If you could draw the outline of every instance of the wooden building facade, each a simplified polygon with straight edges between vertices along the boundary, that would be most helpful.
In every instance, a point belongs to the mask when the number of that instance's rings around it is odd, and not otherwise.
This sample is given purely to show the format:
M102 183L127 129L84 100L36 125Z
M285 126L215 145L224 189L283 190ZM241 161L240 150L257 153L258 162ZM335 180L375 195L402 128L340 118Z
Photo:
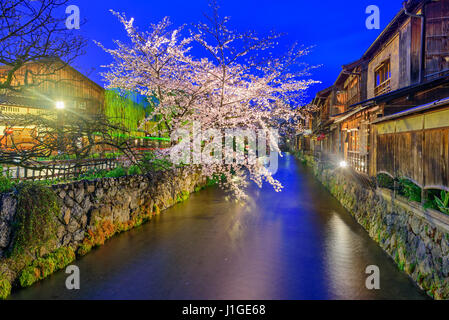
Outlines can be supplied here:
M12 85L16 87L20 86L21 90L16 92L10 91L0 93L0 148L7 148L12 141L25 147L28 141L32 141L33 132L34 128L30 127L25 128L18 125L10 126L5 119L9 114L51 114L57 112L56 107L57 103L63 103L66 115L72 112L84 115L102 113L104 108L104 89L72 67L60 61L51 60L38 63L29 63L17 71L14 75ZM0 69L0 77L6 77L8 68L3 65Z
M374 177L381 173L386 173L395 178L406 177L424 188L432 188L447 189L449 185L448 176L449 160L448 149L449 127L449 49L449 0L432 1L420 0L409 0L358 61L344 66L333 86L318 93L312 104L320 108L314 123L310 149L315 150L319 155L335 161L345 160L352 168L360 173Z

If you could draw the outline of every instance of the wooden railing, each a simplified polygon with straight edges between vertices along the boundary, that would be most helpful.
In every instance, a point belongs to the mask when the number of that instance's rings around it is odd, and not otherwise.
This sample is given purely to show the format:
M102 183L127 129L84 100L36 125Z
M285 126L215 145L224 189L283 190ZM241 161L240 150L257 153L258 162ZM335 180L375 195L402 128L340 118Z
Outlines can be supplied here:
M2 170L1 175L8 176L12 179L25 181L26 180L54 180L59 179L64 180L68 180L76 178L90 170L94 169L97 170L110 170L115 168L122 162L117 159L89 159L80 161L74 160L69 160L35 163L35 169L25 168L17 166L15 167L7 167Z
M375 96L378 96L387 93L391 91L390 80L391 79L388 79L375 88L374 92Z
M348 151L347 160L348 164L356 171L361 173L368 174L368 155L362 154L360 152L356 151Z

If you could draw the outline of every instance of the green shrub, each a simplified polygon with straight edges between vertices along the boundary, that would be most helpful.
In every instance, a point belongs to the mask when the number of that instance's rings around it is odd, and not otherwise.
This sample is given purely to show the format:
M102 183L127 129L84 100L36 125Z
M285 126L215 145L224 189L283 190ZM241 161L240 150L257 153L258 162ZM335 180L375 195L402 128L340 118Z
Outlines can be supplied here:
M8 192L12 191L15 185L9 174L9 172L7 172L7 176L3 175L3 168L4 167L0 166L0 193Z
M145 171L150 172L159 171L163 171L169 169L173 167L173 164L166 158L163 159L157 158L155 154L151 152L147 152L142 159L139 164L144 170Z
M435 201L438 208L442 213L449 215L449 192L443 191L441 191L441 193L440 198L436 196L435 197Z
M0 193L11 192L14 186L13 180L12 182L8 177L7 177L0 174Z
M377 177L377 182L379 187L381 188L385 188L393 190L394 188L394 179L388 175L386 174L379 174Z
M92 169L88 170L83 174L78 177L78 180L93 180L101 178L104 178L108 172L109 171L107 171L103 169L99 170L95 169Z
M105 158L109 159L113 159L121 156L122 154L123 156L123 153L117 152L115 153L107 153L105 154Z
M126 170L122 167L120 166L106 173L105 177L112 178L116 178L124 176L128 175L127 174Z
M128 174L131 175L137 175L142 174L142 171L140 167L136 165L134 165L128 168Z
M427 191L427 197L424 206L425 209L430 209L439 210L438 206L435 200L435 198L439 196L442 190L430 189L428 190Z
M400 191L399 189L400 194L401 194L408 198L408 200L417 202L421 202L421 195L422 191L421 188L411 181L407 179L400 179L399 181Z
M22 253L26 250L33 252L46 244L51 240L56 239L56 219L60 212L60 209L57 196L51 189L36 183L25 182L18 187L18 198L16 218L14 224L14 232L15 236L12 251L12 255Z

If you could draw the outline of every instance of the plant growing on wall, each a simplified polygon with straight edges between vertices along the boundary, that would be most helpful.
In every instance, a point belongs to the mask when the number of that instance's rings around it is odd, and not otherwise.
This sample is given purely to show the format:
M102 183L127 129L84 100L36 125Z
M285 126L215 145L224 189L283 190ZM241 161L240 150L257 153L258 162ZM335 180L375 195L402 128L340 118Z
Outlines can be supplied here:
M441 212L446 214L449 215L449 192L443 191L441 191L441 193L440 198L436 196L435 197L435 201L438 207Z
M383 188L392 189L390 190L394 189L394 179L389 176L390 175L384 174L379 174L377 177L377 182L379 187Z
M400 189L400 193L401 193L411 201L420 202L421 202L421 195L422 191L421 188L411 181L407 179L404 178L399 180Z
M56 238L57 217L60 212L59 204L57 197L51 189L37 183L25 182L19 186L18 191L17 213L14 225L15 233L11 254L16 255L28 252L33 253L40 248L48 245L50 241Z
M0 193L9 192L13 189L14 185L14 183L11 179L9 175L10 174L4 175L3 172L3 168L4 167L0 166Z

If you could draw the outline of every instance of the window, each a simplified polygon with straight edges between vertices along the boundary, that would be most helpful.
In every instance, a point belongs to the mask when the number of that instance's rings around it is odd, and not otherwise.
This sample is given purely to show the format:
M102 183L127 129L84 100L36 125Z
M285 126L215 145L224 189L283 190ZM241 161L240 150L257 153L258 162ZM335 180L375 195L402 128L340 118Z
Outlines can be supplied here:
M78 104L78 109L81 110L85 111L87 109L87 105L86 101L79 101Z
M355 103L359 102L358 96L359 90L358 78L356 75L350 82L348 86L348 103L351 105Z
M391 91L390 83L391 75L390 60L388 60L384 62L375 70L375 95L377 96Z
M2 106L0 108L0 112L9 113L20 113L20 109L18 107Z

